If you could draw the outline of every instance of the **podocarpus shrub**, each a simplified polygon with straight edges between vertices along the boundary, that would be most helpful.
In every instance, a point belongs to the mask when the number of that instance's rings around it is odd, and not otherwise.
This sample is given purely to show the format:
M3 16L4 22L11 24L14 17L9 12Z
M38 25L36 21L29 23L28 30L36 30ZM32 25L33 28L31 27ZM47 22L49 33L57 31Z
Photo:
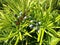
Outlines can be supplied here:
M58 44L60 40L60 30L59 32L60 28L60 15L58 11L59 10L55 8L59 5L59 1L57 0L56 1L54 0L48 1L50 0L2 0L0 1L3 7L3 9L0 9L0 45L60 45L60 44Z

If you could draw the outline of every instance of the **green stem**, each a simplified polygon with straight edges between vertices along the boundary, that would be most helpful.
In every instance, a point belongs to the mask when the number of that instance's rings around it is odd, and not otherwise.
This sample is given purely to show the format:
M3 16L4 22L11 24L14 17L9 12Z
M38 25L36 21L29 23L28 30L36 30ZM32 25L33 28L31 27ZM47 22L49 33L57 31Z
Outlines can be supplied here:
M40 43L39 45L42 45L42 42L44 34L45 29L42 28L41 31L42 29L42 33Z
M27 40L26 41L26 45L28 45Z
M14 45L17 45L19 40L19 36L18 36L16 41Z

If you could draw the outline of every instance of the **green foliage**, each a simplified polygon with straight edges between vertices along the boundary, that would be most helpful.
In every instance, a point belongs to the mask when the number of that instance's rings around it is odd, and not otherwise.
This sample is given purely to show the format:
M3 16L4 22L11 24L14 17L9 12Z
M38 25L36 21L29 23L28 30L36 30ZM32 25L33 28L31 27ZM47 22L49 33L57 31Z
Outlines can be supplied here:
M58 1L60 0L55 0L57 1L53 0L49 1L50 0L2 0L0 1L1 3L0 7L4 8L2 9L0 9L0 45L34 45L32 44L37 45L60 45L58 44L60 40L60 14L58 10L60 10L55 8L58 7L60 2Z

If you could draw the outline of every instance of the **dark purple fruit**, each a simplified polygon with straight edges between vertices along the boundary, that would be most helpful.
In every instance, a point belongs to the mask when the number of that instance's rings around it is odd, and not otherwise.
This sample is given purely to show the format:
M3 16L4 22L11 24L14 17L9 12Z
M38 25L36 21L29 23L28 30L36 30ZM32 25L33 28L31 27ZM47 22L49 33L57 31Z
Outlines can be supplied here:
M20 22L16 20L15 23L17 25L21 24L20 23Z
M32 24L28 26L32 29L33 27L34 29L34 25Z
M17 21L16 24L17 25L19 25L21 23Z

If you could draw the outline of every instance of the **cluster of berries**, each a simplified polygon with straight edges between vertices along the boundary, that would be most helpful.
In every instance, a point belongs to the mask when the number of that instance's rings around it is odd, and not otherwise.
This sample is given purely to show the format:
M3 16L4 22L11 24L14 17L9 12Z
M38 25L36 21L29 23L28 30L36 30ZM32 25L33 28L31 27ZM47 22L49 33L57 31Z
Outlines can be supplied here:
M14 16L18 19L16 20L15 21L16 25L17 25L21 24L19 23L28 18L25 14L24 16L22 12L20 12L18 17L16 14ZM39 25L41 25L41 22L37 22L36 20L30 20L30 23L32 23L28 26L30 30L31 29L36 28L34 29L39 30ZM32 17L30 16L29 16L30 18Z
M30 21L32 24L29 25L30 29L32 29L35 28L35 30L39 30L39 25L41 25L41 22L36 22L36 20L32 20ZM34 23L34 24L33 24Z
M23 19L24 21L27 17L25 14L24 16L22 12L20 12L18 17L16 13L14 16L18 19L16 20L15 21L16 25L17 25L21 24L19 23L22 22Z

